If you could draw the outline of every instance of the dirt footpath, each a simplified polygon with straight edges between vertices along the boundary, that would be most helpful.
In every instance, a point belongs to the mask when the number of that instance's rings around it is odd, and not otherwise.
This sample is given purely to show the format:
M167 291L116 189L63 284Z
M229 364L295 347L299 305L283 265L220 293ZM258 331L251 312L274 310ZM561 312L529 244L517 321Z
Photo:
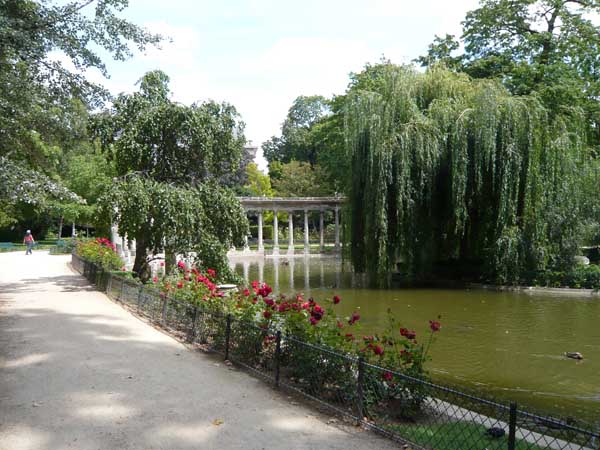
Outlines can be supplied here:
M211 356L191 351L173 339L137 319L87 284L84 278L70 271L67 265L70 256L50 256L45 252L35 252L29 257L22 252L0 254L0 450L204 449L393 449L399 446L371 433L350 427L327 424L328 417L296 404L264 383L238 370L232 370Z

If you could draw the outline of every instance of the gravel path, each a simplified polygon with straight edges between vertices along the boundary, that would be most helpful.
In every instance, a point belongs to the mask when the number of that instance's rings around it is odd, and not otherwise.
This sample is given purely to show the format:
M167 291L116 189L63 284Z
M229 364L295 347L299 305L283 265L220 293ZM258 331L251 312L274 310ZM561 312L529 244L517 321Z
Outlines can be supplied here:
M81 277L67 267L69 256L55 256L39 251L28 257L22 253L0 253L0 450L207 449L398 449L395 444L371 433L343 425L326 423L329 418L295 403L262 382L238 370L232 370L211 356L191 351L173 339L137 319L96 291Z

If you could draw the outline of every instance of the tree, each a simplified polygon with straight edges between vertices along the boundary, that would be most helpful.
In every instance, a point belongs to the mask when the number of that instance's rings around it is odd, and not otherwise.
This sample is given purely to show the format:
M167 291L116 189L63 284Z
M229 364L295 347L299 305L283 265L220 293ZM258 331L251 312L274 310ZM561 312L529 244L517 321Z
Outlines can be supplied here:
M329 103L323 96L299 96L294 101L282 126L282 138L273 137L262 145L263 153L268 162L277 161L287 163L293 160L309 162L311 164L317 164L317 144L312 137L311 132L312 127L321 119L330 113Z
M270 177L260 171L255 163L251 163L246 166L246 171L248 182L244 187L246 192L251 196L272 197L273 193Z
M591 198L587 189L598 177L598 167L585 140L586 117L575 110L563 110L562 114L550 113L537 96L513 96L495 80L476 80L435 67L421 75L411 67L381 66L374 90L351 90L347 96L345 133L352 159L351 188L349 197L352 262L358 271L369 271L377 282L385 285L389 271L400 261L414 277L430 274L436 262L453 261L453 266L464 267L469 263L478 275L502 283L515 282L539 270L570 268L581 241L581 228L592 219L588 214L598 204L597 195Z
M102 203L105 209L104 213L112 216L114 221L118 224L120 233L136 239L137 251L145 257L148 251L159 253L164 249L167 255L196 253L197 264L205 269L210 268L216 269L224 279L230 274L226 259L226 252L233 245L242 245L248 228L245 212L230 190L223 188L211 181L192 188L185 188L155 181L148 177L132 174L121 179L108 191ZM134 269L145 281L149 275L146 271L146 266L139 261L136 253L136 265Z
M103 88L88 81L83 73L86 69L95 68L107 75L105 66L99 55L103 52L120 61L130 54L129 45L133 44L139 49L158 43L161 38L146 31L119 17L119 13L127 6L127 0L96 0L74 1L57 5L49 1L19 0L0 0L0 131L0 157L4 159L0 167L0 179L7 180L0 190L0 224L13 223L27 215L42 215L50 201L55 205L63 202L66 197L78 198L63 185L62 169L70 151L86 139L87 107L100 105L109 95ZM74 65L76 70L71 72L60 59L65 60ZM51 58L53 52L58 53L61 58Z
M588 123L587 136L590 143L596 146L600 145L600 107L598 103L600 92L600 74L598 56L600 52L600 26L592 21L591 15L600 13L600 3L596 0L482 0L479 8L468 13L463 25L464 54L452 57L451 53L458 49L459 44L452 36L438 37L430 47L427 55L418 59L424 66L441 61L451 68L464 71L475 78L499 78L513 94L524 95L537 93L552 114L561 114L561 109L579 107L585 111Z
M200 261L218 261L221 268L225 267L225 251L234 243L239 243L247 232L248 223L239 203L228 189L217 187L215 183L228 169L237 170L244 144L243 125L232 105L207 102L199 105L185 106L169 100L168 76L160 71L146 73L140 82L140 91L133 94L119 96L111 109L94 118L93 128L102 148L113 160L120 180L114 193L105 197L108 207L105 211L111 215L118 225L121 232L136 240L136 257L133 270L142 276L145 272L148 250L155 253L165 249L168 266L174 262L175 254L197 251Z
M273 163L275 176L271 179L275 193L279 196L286 197L306 197L330 195L333 194L333 188L326 182L326 178L322 170L318 165L312 166L308 163L296 161L292 161L287 164Z
M140 82L140 91L130 95L122 94L115 100L112 109L96 117L93 127L103 147L114 161L118 176L132 172L141 172L157 181L196 184L208 178L218 178L239 165L245 141L243 133L244 125L234 107L226 103L218 104L212 101L188 106L169 101L168 77L164 72L154 71L146 74Z

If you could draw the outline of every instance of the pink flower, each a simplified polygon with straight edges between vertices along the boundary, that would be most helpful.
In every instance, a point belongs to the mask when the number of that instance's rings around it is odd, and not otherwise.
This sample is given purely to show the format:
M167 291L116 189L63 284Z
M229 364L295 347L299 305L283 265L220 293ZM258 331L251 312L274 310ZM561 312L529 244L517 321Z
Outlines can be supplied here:
M158 281L158 279L155 275L152 279L153 283L157 283Z
M314 317L310 317L310 322L312 326L317 325L318 321L319 320Z
M337 323L337 327L341 329L342 327L343 329L344 325L342 322L338 320Z
M160 267L164 267L165 266L165 262L163 261L160 262Z
M341 299L338 295L334 295L333 298L333 303L335 304L339 304L341 300Z
M121 271L125 272L126 271L127 271L126 267L124 265L121 269Z
M433 320L435 321L430 320L429 322L432 332L436 332L440 330L441 326L440 322Z
M207 272L210 277L214 279L216 278L216 271L213 269L209 269L211 268L207 269Z
M177 264L177 267L183 270L187 269L186 268L186 266L184 262L183 261L179 261Z

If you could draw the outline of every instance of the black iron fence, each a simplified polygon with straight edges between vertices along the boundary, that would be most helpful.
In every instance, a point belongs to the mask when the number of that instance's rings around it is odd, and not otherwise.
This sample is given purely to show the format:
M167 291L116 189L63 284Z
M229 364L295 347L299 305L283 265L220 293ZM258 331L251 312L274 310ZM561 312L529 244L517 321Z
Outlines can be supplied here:
M155 288L121 276L103 271L96 266L73 255L73 267L101 290L151 322L157 323L182 339L223 355L226 359L246 368L280 387L294 391L311 400L414 449L459 450L536 450L540 449L573 450L600 449L600 435L597 427L572 419L558 419L534 414L515 404L488 400L392 370L367 363L363 359L341 353L326 347L309 343L276 330L261 328L256 323L243 321L164 296Z

